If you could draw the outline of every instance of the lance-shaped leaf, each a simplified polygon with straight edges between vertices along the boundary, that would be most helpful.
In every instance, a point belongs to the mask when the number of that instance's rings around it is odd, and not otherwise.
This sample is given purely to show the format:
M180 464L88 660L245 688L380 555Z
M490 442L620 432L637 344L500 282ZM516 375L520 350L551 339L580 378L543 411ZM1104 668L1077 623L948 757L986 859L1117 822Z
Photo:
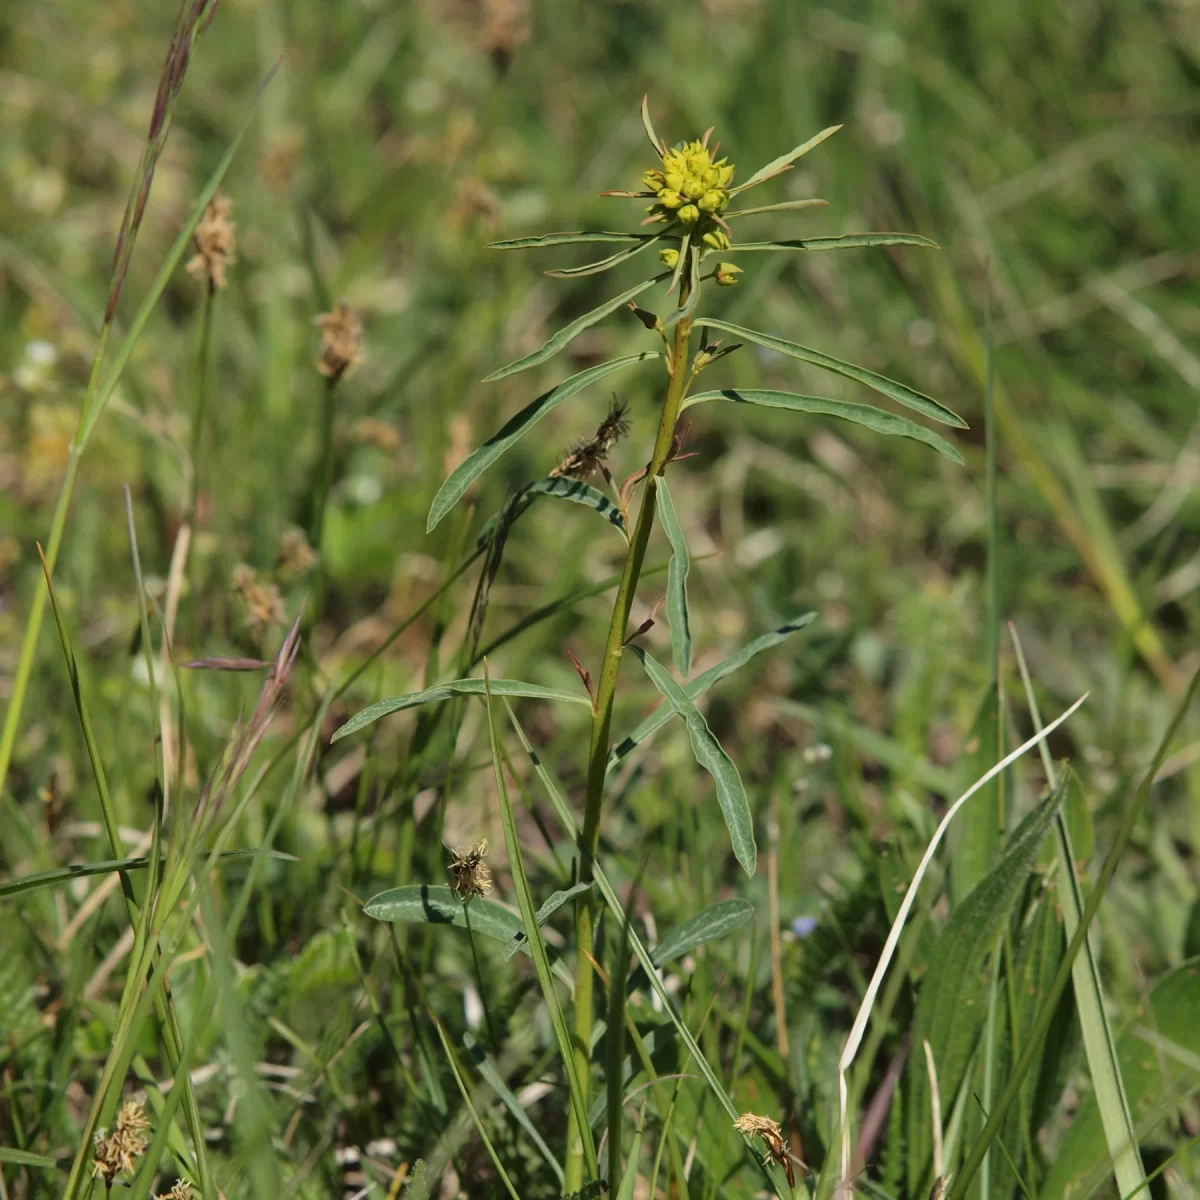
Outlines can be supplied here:
M659 477L656 483L656 504L658 515L673 553L668 567L667 590L667 613L671 639L672 655L677 670L685 676L690 672L692 652L686 585L690 564L690 557L686 538L681 527L664 477Z
M558 278L574 278L587 276L604 272L644 251L646 248L666 235L667 230L662 230L641 240L639 244L617 252L599 261L571 268L557 268L546 271L547 275Z
M487 245L489 249L505 250L537 248L573 244L596 243L634 243L652 240L657 234L639 234L617 231L576 231L574 232L554 232L542 235L525 237L494 242Z
M538 909L535 915L537 926L542 926L560 908L574 898L590 890L593 885L590 881L576 884L571 887L554 892ZM523 928L510 940L505 950L504 956L507 961L527 943L527 938Z
M444 683L423 691L382 700L369 706L352 717L333 734L331 741L337 741L358 731L386 715L430 703L438 703L457 695L485 695L485 681L480 678L465 678ZM491 694L581 704L590 707L592 701L585 695L514 680L499 679L491 682Z
M898 232L870 232L854 234L819 236L810 238L730 244L727 253L782 250L798 250L817 251L903 245L940 249L939 244L921 235ZM727 216L746 215L742 214L727 214Z
M538 480L523 487L509 500L501 511L489 519L480 532L477 544L480 549L489 542L503 523L515 519L536 496L545 495L566 500L589 507L601 515L624 536L628 537L624 518L618 508L604 493L580 480L564 476L557 476Z
M460 463L441 486L433 500L427 521L427 532L432 530L456 504L468 486L547 414L577 392L616 370L660 356L658 351L648 351L612 360L579 372L543 394L513 416L492 437Z
M867 405L771 390L747 389L724 389L695 394L687 398L684 407L711 400L721 400L830 416L858 424L887 435L905 437L925 444L960 465L964 461L954 446L938 434L904 417Z
M750 208L727 211L723 214L723 219L727 221L737 217L784 211L793 211L802 210L814 207L827 206L828 201L818 198L784 201Z
M731 899L710 905L671 930L651 952L651 960L658 969L705 943L723 938L745 925L754 915L754 906L742 899Z
M735 194L756 186L789 170L797 160L842 128L842 125L835 125L820 132L806 142L762 167L743 183L731 189L731 194Z
M657 135L650 118L648 104L648 95L644 94L640 107L641 117L647 135L657 154L662 158L665 152L665 144Z
M735 857L748 875L753 876L756 868L756 849L752 816L744 787L736 767L710 730L705 719L683 689L649 653L637 645L629 647L642 662L651 680L676 713L684 718L695 760L713 777L720 806L730 835Z
M578 318L553 335L540 349L510 363L485 377L483 382L494 382L547 361L562 350L577 336L657 283L668 277L668 273L663 272L606 301L598 307Z
M381 892L370 899L363 910L368 917L387 922L421 922L433 924L451 924L461 928L467 928L467 916L463 902L450 887L435 885L410 885ZM472 932L506 943L522 928L521 917L484 897L470 900L469 924Z
M806 627L816 619L817 614L812 611L793 617L779 627L753 640L725 659L700 674L683 687L689 700L695 702L714 684L742 667L757 655L780 644L793 634ZM663 703L614 748L607 768L609 772L624 758L670 720L675 713L668 703Z
M901 404L940 422L960 428L968 428L966 422L951 410L928 396L905 385L869 370L837 359L796 343L727 322L710 318L699 318L694 324L724 331L796 359L860 382Z

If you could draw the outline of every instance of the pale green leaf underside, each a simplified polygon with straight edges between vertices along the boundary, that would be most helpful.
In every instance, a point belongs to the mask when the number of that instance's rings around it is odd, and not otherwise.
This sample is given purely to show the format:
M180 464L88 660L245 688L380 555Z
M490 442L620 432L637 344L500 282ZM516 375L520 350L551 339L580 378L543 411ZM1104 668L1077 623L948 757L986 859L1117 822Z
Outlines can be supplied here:
M616 370L660 356L657 351L647 351L602 363L574 375L538 397L506 422L497 432L463 461L442 484L432 502L427 522L427 532L432 530L454 506L473 481L529 431L541 419L571 396Z
M783 155L773 160L758 170L743 183L731 189L731 193L735 194L760 184L790 169L793 163L842 128L840 124L824 129L806 142Z
M753 640L725 659L698 675L686 684L683 689L689 700L695 702L713 685L739 669L759 654L780 644L793 634L805 628L816 619L816 612L808 612L792 618L779 627ZM609 771L671 719L675 712L665 701L614 748L608 764Z
M749 208L728 211L723 214L723 218L727 221L739 217L784 211L795 211L824 206L828 204L826 200L818 198L786 201Z
M903 245L940 249L938 243L917 234L890 232L870 232L855 234L818 236L809 238L731 244L724 253L782 250L796 250L819 251Z
M667 591L667 614L670 633L673 659L678 671L685 676L691 671L692 646L686 585L690 566L690 556L686 538L681 527L665 478L661 477L656 481L656 504L658 515L672 551L672 556L668 566Z
M615 253L601 260L573 268L557 268L546 271L547 275L557 278L574 278L583 277L604 272L641 253L651 245L665 237L668 231L664 230L643 239L638 244Z
M576 232L557 232L490 243L486 248L501 250L536 248L571 244L594 243L630 243L651 241L658 234L638 234L616 231L578 231Z
M544 495L573 502L592 509L602 516L627 539L628 535L623 517L618 507L601 491L582 481L563 476L537 480L521 488L508 502L500 512L491 517L480 532L477 545L481 548L489 542L503 522L508 519L525 503L540 495Z
M867 405L777 391L752 389L725 389L695 394L687 398L684 407L711 400L720 400L832 416L861 425L883 434L908 438L929 446L944 456L960 464L964 461L956 448L940 435L904 417Z
M442 702L456 695L485 695L485 681L480 678L467 678L447 682L423 691L382 700L357 713L335 732L330 741L337 741L358 731L382 717L392 713L430 703ZM492 695L520 697L580 704L590 707L590 699L585 695L514 680L491 680Z
M593 885L590 881L576 884L569 888L554 892L538 909L535 915L538 926L542 926L557 910L574 898L589 891ZM504 957L507 961L526 944L527 939L523 928L511 939L506 948Z
M467 928L467 919L463 903L450 887L437 885L410 885L381 892L371 898L364 907L365 914L377 920L392 922L422 922L432 924L451 924L461 928ZM473 932L506 943L522 929L520 916L485 898L475 898L470 903L470 927Z
M710 318L700 318L694 324L724 331L796 359L860 382L903 405L937 421L960 428L968 428L966 422L951 410L930 397L898 382L864 368L837 359L796 343L727 322Z
M735 857L748 875L753 876L756 868L756 849L752 816L744 787L736 767L710 730L704 718L682 688L652 655L637 645L629 647L642 662L651 680L676 713L684 718L694 758L713 777L720 806L730 835Z
M510 363L485 377L483 382L494 382L547 361L562 350L577 336L606 317L655 284L667 278L669 273L661 273L610 299L558 331L536 351Z
M755 908L743 899L731 899L710 905L671 930L651 952L651 959L656 968L660 968L701 945L727 936L743 926L753 918Z

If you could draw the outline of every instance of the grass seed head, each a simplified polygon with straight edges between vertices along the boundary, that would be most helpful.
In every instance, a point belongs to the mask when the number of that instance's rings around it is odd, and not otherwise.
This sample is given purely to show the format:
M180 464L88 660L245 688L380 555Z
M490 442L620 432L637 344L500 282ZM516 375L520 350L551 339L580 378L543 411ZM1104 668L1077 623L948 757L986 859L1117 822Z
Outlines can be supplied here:
M186 266L188 273L199 279L206 280L211 290L224 289L227 283L226 269L236 261L235 224L231 218L232 204L229 198L218 192L209 203L193 234L195 253Z
M322 341L317 367L321 374L333 382L353 372L361 363L362 322L356 311L343 301L339 299L331 312L318 315L313 321L321 329Z
M186 1181L182 1179L177 1179L176 1183L168 1192L156 1197L155 1200L193 1200L194 1194L190 1184Z
M106 1188L110 1188L117 1174L132 1176L136 1167L136 1161L145 1151L148 1144L145 1135L150 1127L142 1106L136 1101L128 1101L122 1107L118 1115L116 1124L111 1134L99 1129L96 1135L92 1170L94 1176L104 1180Z
M779 1124L772 1119L751 1113L743 1113L734 1122L735 1129L747 1137L761 1137L766 1145L770 1157L784 1167L790 1185L794 1187L794 1175L791 1159L787 1151Z
M492 882L490 873L483 861L487 853L488 845L487 840L483 839L465 854L452 850L449 866L453 889L464 902L477 897L481 897L492 890Z

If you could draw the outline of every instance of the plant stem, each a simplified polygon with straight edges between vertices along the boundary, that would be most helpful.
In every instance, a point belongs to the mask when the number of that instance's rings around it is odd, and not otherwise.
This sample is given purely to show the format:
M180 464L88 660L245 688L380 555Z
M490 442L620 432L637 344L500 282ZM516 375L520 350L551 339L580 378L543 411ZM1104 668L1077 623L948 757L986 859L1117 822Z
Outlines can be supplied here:
M333 480L334 448L335 395L338 376L332 376L327 379L323 399L321 438L321 456L320 472L314 497L311 526L309 532L309 539L313 549L320 554L326 507Z
M670 377L634 531L629 544L610 623L597 690L591 730L582 839L580 845L580 882L591 881L598 839L617 678L631 610L654 519L658 476L663 472L671 450L676 425L688 381L690 317L682 317L676 322L669 364ZM593 1024L593 977L591 957L593 938L593 900L589 891L576 902L575 921L576 971L574 1006L574 1063L587 1102L589 1086L590 1041ZM582 1145L573 1112L569 1120L564 1190L569 1194L582 1186L583 1171ZM681 305L687 301L686 289L680 296Z

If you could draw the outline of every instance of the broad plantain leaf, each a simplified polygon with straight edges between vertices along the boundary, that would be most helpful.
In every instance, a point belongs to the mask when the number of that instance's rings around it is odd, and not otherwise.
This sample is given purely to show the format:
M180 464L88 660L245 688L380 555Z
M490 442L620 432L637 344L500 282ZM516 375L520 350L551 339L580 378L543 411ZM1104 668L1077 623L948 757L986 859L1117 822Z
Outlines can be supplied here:
M547 414L577 392L618 369L661 356L655 350L615 359L580 372L540 396L508 420L502 428L464 460L443 483L433 500L427 521L427 532L431 531L460 499L468 486Z
M816 612L809 612L793 617L776 629L753 640L727 658L703 672L683 686L688 699L694 702L714 684L740 668L757 655L780 644L794 633L806 627L816 619ZM665 701L614 748L607 768L609 772L624 758L670 720L675 711Z
M667 591L667 614L670 632L673 660L678 671L685 676L690 672L692 652L686 585L690 564L689 549L664 477L659 477L656 483L656 504L659 517L673 553L668 568Z
M391 713L426 704L441 702L457 695L485 695L484 679L466 678L447 682L426 690L378 701L353 716L333 734L331 741L337 741L358 731L382 717ZM516 696L553 701L561 701L591 706L590 700L586 695L513 680L500 679L490 682L493 695Z
M724 389L690 395L685 402L684 408L710 400L722 400L831 416L861 425L887 435L904 437L927 445L951 460L961 464L963 460L957 449L943 437L906 418L866 405L772 390L752 389Z
M954 911L938 939L918 997L915 1017L914 1042L928 1040L934 1057L943 1111L949 1111L962 1083L986 1014L987 974L983 967L997 936L1033 866L1063 797L1062 783L1021 821L1013 832L1002 857ZM923 1056L912 1056L909 1067L909 1192L916 1195L932 1168L932 1138L929 1083ZM993 819L989 812L976 818Z
M540 349L510 363L485 377L482 382L494 382L547 361L561 351L577 336L606 317L655 284L667 278L670 273L661 273L614 297L564 327L547 340Z
M837 359L793 342L712 318L700 318L695 322L695 326L706 326L727 332L781 353L862 383L901 404L940 422L960 428L968 428L966 422L951 410L930 397L898 382L861 367Z
M744 787L736 767L710 730L704 718L684 690L648 652L635 645L630 647L642 662L651 680L676 713L684 718L695 760L714 778L719 803L730 835L735 857L749 876L754 876L756 864L756 849L752 816Z
M840 124L826 128L806 142L762 167L743 183L729 190L731 194L736 194L760 184L791 169L793 163L842 128Z

